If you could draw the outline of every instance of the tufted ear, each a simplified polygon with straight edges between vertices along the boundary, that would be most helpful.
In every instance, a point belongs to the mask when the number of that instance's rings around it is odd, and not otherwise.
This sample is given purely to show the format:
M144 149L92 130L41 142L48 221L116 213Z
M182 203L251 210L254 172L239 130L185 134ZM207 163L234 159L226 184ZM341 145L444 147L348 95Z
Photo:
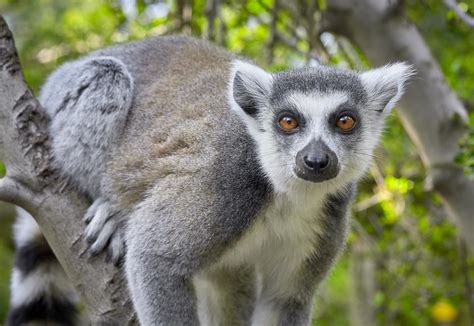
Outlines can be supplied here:
M265 105L271 90L272 84L272 75L255 65L238 60L234 63L231 75L231 79L229 87L232 108L240 114L244 113L250 116L254 116L258 113L258 109Z
M415 73L414 67L406 63L395 63L365 72L361 74L361 80L367 92L370 105L380 112L384 111L388 112L396 103L400 99L404 92L404 88L406 83Z

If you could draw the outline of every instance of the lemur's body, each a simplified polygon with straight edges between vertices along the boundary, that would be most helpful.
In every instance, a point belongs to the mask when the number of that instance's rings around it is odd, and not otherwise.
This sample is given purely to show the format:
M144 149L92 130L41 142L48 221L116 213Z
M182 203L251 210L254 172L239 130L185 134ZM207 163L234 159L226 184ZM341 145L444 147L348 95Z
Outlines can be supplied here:
M123 254L122 234L115 229L126 222L125 235L127 250L125 266L133 301L142 325L191 325L199 323L210 325L306 325L310 322L312 298L316 287L327 272L343 246L347 225L347 207L353 195L354 185L369 164L369 155L376 143L387 107L400 96L402 84L407 74L407 67L385 68L395 80L384 80L376 71L364 76L328 67L321 67L271 75L258 68L206 43L183 37L169 37L142 41L100 50L82 59L59 68L44 86L40 99L52 118L51 130L56 161L67 178L94 201L86 216L86 233L94 253L107 247L114 260ZM335 113L337 107L347 107L364 125L352 132L352 138L342 136L325 124ZM298 134L276 127L276 116L289 108L299 114ZM369 77L380 79L373 84Z

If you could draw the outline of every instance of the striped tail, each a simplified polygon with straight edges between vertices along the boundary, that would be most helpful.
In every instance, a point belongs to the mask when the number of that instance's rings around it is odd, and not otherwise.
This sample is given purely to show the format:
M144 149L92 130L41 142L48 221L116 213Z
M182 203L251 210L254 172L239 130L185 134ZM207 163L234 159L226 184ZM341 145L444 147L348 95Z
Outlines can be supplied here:
M7 320L6 326L33 325L77 325L76 295L65 274L42 234L36 221L23 209L17 208L17 220L14 226L14 237L16 249L14 264L11 280L11 288L10 309Z

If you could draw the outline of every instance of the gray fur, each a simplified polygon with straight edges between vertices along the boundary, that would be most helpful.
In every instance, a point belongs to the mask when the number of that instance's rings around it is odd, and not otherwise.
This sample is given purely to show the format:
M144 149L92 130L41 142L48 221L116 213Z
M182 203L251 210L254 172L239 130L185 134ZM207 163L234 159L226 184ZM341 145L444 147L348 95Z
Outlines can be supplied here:
M142 325L197 325L200 321L213 325L309 325L311 318L312 299L317 286L325 276L344 245L347 226L347 209L353 195L353 186L369 166L368 158L379 137L385 115L400 95L406 75L407 66L393 65L382 81L387 87L374 87L383 74L363 74L322 66L270 74L207 43L186 37L162 37L102 49L83 59L65 65L52 75L42 90L41 99L51 116L53 144L57 164L72 183L91 196L94 202L84 218L88 225L85 233L94 254L107 247L115 262L124 253L121 238L123 230L127 248L125 266L131 296ZM304 180L294 174L295 158L300 150L315 139L322 145L310 149L327 148L339 165L329 177ZM301 118L299 129L290 135L278 132L277 117L284 110L291 110ZM340 110L352 110L360 123L350 134L342 134L333 126ZM119 226L126 221L125 230Z
M101 184L109 156L110 149L119 142L132 101L133 91L133 79L121 61L109 56L87 57L74 62L64 64L50 76L42 89L40 100L52 119L50 131L54 136L52 144L56 163L68 181L93 198L95 202L88 211L85 219L88 224L85 234L87 240L91 245L91 253L95 254L103 250L110 243L108 254L116 263L124 251L121 233L116 232L122 216L119 212L113 210L101 190Z
M105 168L109 148L118 141L124 126L132 98L132 79L124 65L116 59L111 57L100 57L96 58L85 58L75 62L67 63L54 72L48 79L43 88L39 98L52 119L51 132L54 136L53 141L53 150L62 173L83 191L95 198L101 194L100 184Z
M196 276L194 283L196 290L198 301L197 305L200 321L202 325L230 325L228 326L248 325L251 319L256 301L256 289L257 281L254 269L250 266L241 266L238 268L227 268L217 269L203 275Z
M316 92L329 93L337 91L349 92L352 100L358 104L365 101L367 96L366 90L362 84L357 73L352 71L339 69L335 67L321 65L313 67L305 67L296 69L289 71L281 71L274 74L274 81L270 101L273 103L284 100L290 93L299 92L309 94Z

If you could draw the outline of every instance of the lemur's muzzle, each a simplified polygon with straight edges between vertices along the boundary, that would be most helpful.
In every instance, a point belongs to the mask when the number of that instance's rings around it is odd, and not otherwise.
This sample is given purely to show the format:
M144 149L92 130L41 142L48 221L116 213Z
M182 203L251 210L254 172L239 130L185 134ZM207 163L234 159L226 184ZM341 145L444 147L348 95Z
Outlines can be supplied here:
M296 163L295 172L298 177L311 182L322 182L336 177L339 171L339 166L336 154L321 140L313 140L296 155Z

